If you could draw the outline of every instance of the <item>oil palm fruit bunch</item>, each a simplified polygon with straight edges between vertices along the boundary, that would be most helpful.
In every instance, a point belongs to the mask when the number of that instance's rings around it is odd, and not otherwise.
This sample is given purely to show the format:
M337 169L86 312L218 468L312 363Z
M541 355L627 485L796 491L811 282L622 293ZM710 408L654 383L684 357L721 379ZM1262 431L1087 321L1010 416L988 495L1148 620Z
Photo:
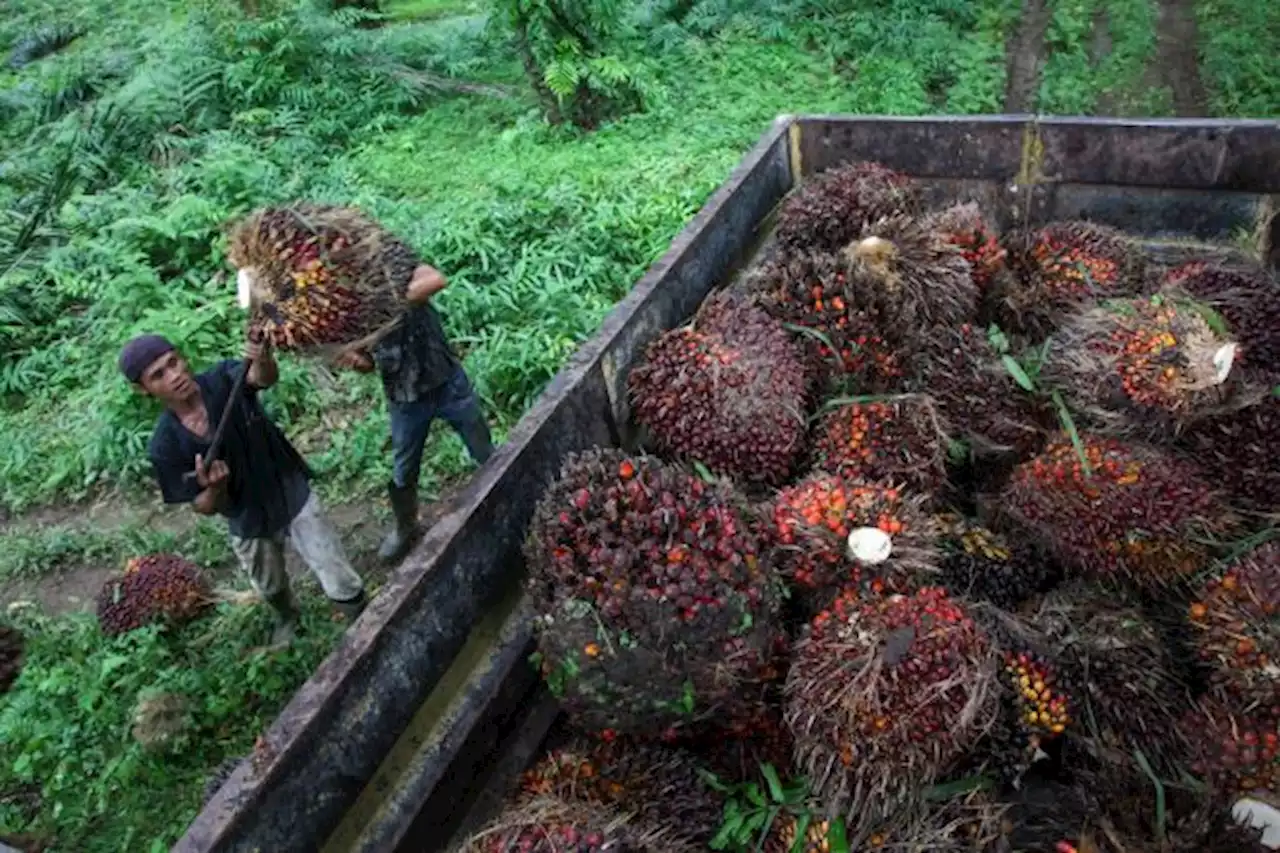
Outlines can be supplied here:
M939 583L952 594L972 600L986 601L1006 610L1012 610L1035 594L1046 591L1060 579L1056 566L1021 539L1011 540L970 519L955 513L940 513L933 518L939 534L939 548L942 555Z
M777 485L790 475L804 450L807 424L806 413L810 388L808 368L801 350L778 322L743 300L724 293L711 298L696 324L665 332L648 347L644 359L630 372L628 383L636 421L649 429L663 455L702 462L711 470L744 482Z
M615 807L633 812L633 826L659 828L667 825L676 843L705 848L715 834L723 814L723 800L701 776L698 764L690 755L680 750L617 739L595 740L579 737L546 755L524 774L521 788L530 796L554 796L567 801Z
M1057 326L1060 317L1100 298L1137 295L1147 289L1144 279L1146 260L1141 247L1120 231L1100 224L1082 221L1065 221L1051 224L1038 230L1014 235L1008 241L1009 261L1016 278L1000 303L1001 325L1039 343Z
M131 560L121 575L106 582L99 593L97 600L97 617L103 633L112 637L158 621L180 624L196 617L213 602L211 587L194 564L173 554L155 554Z
M918 804L920 795L971 746L997 713L997 661L989 639L958 601L950 599L942 588L924 587L912 595L865 596L853 587L842 592L827 610L815 616L799 644L787 679L787 722L796 741L796 759L828 814L848 820L851 845L861 844L870 834Z
M1280 446L1280 397L1273 394L1245 408L1213 415L1191 425L1178 439L1179 446L1201 466L1212 482L1219 483L1231 493L1234 502L1242 507L1268 513L1280 505L1280 456L1274 449Z
M862 402L855 401L834 409L822 416L816 427L812 451L813 467L817 470L856 480L901 482L911 492L932 496L944 484L947 475L944 437L934 402L925 394L912 394Z
M972 201L951 206L926 216L925 222L930 229L938 232L949 242L959 247L965 260L969 262L973 280L981 297L998 289L1008 276L1007 250L1001 243L998 234L984 218L978 205Z
M919 190L908 176L871 161L858 161L826 170L808 179L783 205L779 213L775 239L784 252L793 253L811 250L837 251L857 235L863 226L891 214L916 210L919 205Z
M1039 374L1049 385L1059 387L1071 408L1085 414L1093 427L1118 436L1150 431L1153 436L1166 437L1227 403L1236 389L1230 379L1237 344L1212 329L1196 303L1164 295L1106 302L1073 315L1049 338Z
M812 592L820 607L844 586L865 582L876 589L908 590L936 573L935 532L923 508L924 498L887 483L855 480L819 472L780 492L774 502L772 536L778 569L795 590Z
M243 756L230 756L217 765L205 782L202 795L202 803L206 806L232 775L243 760Z
M1196 630L1196 643L1200 656L1211 666L1214 684L1247 703L1280 704L1280 612L1280 544L1272 542L1258 547L1238 560L1219 576L1209 579L1188 609L1189 621Z
M1227 796L1259 790L1275 791L1280 782L1280 705L1260 705L1248 707L1237 701L1226 702L1211 698L1204 698L1180 719L1180 731L1190 745L1191 770L1209 783L1216 793Z
M1062 684L1055 665L1033 650L1001 651L1001 715L993 731L988 733L989 766L1006 784L1013 784L1022 777L1030 766L1042 757L1044 748L1063 734L1072 722L1073 704Z
M148 691L138 699L133 712L131 732L134 740L142 746L145 751L153 753L167 753L179 748L185 741L191 729L190 703L184 695L170 692Z
M1172 584L1203 567L1208 551L1195 537L1203 531L1221 532L1231 529L1236 520L1195 464L1145 445L1085 434L1079 436L1079 451L1068 436L1056 436L1042 454L1016 468L1000 494L999 513L1020 535L1029 534L1052 553L1065 569L1106 581L1121 580L1151 590Z
M16 628L7 625L0 625L0 694L7 692L17 678L23 666L25 641L23 634Z
M835 825L831 820L815 815L808 815L808 820L784 810L778 814L769 830L769 834L762 849L766 853L829 853L834 849L833 840L833 832Z
M567 457L558 477L538 502L525 544L530 594L541 616L537 622L542 671L568 713L583 729L654 734L721 713L741 696L744 682L757 678L775 647L780 586L762 559L749 507L726 482L708 483L687 470L643 454L629 454L613 448L596 448Z
M250 310L250 326L280 349L313 352L353 343L379 331L397 318L406 306L405 293L418 262L414 251L357 208L303 203L256 209L235 226L229 237L228 259L239 270L243 301Z
M1164 288L1186 293L1208 305L1221 316L1234 339L1240 343L1239 361L1242 369L1258 371L1274 378L1280 377L1280 283L1263 269L1234 269L1223 265L1200 261L1192 261L1168 271L1161 282Z
M627 814L604 806L583 804L546 796L520 799L509 804L503 812L461 846L460 853L668 853L692 853L699 848L676 844L661 831L640 831L633 827Z
M1039 784L1025 786L1007 795L1007 849L1032 853L1138 853L1134 850L1115 848L1099 824L1102 814L1102 805L1094 795L1083 786L1047 781Z
M1114 754L1129 757L1139 748L1157 770L1171 770L1185 750L1174 725L1190 706L1189 690L1160 631L1128 595L1076 582L1048 594L1031 620L1046 639L1049 658L1057 663L1059 680L1074 703L1070 715L1083 723L1069 728L1067 734L1074 739L1095 738L1096 742L1080 744L1088 751L1104 757Z

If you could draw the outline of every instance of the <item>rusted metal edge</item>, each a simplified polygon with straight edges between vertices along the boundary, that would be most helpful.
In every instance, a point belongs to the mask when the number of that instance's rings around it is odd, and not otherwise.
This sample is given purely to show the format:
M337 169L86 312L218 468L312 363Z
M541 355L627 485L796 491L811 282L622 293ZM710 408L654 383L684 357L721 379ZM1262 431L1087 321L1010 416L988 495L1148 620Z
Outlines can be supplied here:
M570 397L592 383L600 383L600 362L619 337L627 336L630 319L659 289L688 287L690 280L679 274L689 267L697 268L705 231L774 151L794 119L780 116L626 296L607 316L599 331L576 351L513 429L508 438L457 497L455 508L440 517L393 576L268 728L250 760L243 761L193 821L173 849L174 853L259 849L243 828L250 819L265 820L261 812L265 799L307 752L324 744L322 730L352 739L346 755L359 751L361 738L384 743L398 735L413 714L399 710L377 714L377 697L366 697L374 706L357 731L332 731L351 701L347 691L367 687L387 643L387 631L402 630L418 613L422 587L432 576L445 572L469 520L484 506L490 516L503 504L504 485L529 477L531 468L547 479L560 462L528 454L533 444L547 441L545 434ZM351 779L352 768L344 768L342 780L308 779L318 791L334 780L324 794L332 800L318 804L324 826L290 826L290 850L312 851L318 848L374 771L382 755L352 759L361 778ZM419 700L433 685L419 685ZM392 729L391 733L370 732L380 725ZM632 335L625 348L632 349L639 341ZM690 295L695 306L705 293ZM612 421L612 410L598 413Z

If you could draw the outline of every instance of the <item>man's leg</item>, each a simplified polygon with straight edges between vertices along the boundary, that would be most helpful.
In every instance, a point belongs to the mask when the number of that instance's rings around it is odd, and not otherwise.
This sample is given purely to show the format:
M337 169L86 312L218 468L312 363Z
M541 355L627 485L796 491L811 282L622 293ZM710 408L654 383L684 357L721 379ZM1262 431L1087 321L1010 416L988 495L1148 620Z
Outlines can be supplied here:
M353 621L367 602L363 582L348 558L337 531L324 513L318 498L313 492L290 526L290 534L294 547L320 583L325 594L342 613Z
M385 562L396 562L405 555L418 531L418 487L423 449L435 412L431 400L422 400L411 403L389 403L393 454L393 479L388 485L389 498L394 517L394 524L381 544L377 555Z
M283 533L272 537L251 539L231 538L232 547L242 567L249 576L252 584L273 611L276 623L271 640L272 644L285 644L293 639L300 614L285 566L284 541Z
M455 373L446 385L438 414L453 427L463 441L470 455L477 465L483 465L492 454L494 450L490 431L483 412L480 401L463 367L459 365Z

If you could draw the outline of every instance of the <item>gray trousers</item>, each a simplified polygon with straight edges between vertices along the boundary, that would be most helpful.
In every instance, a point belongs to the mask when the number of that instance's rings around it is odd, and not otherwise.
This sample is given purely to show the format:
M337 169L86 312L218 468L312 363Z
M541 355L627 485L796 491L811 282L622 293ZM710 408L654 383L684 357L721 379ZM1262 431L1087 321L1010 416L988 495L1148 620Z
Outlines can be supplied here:
M285 566L285 543L289 540L319 582L328 598L335 601L351 601L363 591L363 583L345 553L338 532L324 514L318 498L313 491L306 503L288 527L269 537L248 539L231 536L232 547L242 567L248 574L255 588L264 599L270 599L290 589L290 582Z

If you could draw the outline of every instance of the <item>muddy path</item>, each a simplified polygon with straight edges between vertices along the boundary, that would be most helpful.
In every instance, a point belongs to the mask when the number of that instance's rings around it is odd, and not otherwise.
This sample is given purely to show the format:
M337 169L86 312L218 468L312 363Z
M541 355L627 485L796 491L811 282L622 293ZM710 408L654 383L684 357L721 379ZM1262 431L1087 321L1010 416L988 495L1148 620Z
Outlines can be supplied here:
M1045 55L1045 36L1052 14L1047 0L1023 0L1018 28L1014 36L1008 43L1006 50L1006 87L1003 110L1007 113L1021 113L1034 112Z
M1201 117L1209 115L1208 94L1199 72L1198 31L1193 0L1160 0L1157 4L1157 48L1155 60L1148 70L1148 86L1166 86L1171 92L1174 111L1177 117Z

